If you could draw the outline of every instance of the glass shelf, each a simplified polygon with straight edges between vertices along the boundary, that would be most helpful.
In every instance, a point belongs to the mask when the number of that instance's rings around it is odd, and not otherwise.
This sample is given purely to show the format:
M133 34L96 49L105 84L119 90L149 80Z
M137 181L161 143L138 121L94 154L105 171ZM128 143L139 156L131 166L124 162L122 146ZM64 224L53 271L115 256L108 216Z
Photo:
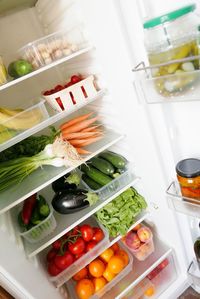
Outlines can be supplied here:
M200 216L200 201L191 198L185 197L182 196L181 193L180 189L179 184L177 181L173 181L168 188L166 192L167 194L168 204L169 208L176 211L177 212L185 214L190 216L199 218Z

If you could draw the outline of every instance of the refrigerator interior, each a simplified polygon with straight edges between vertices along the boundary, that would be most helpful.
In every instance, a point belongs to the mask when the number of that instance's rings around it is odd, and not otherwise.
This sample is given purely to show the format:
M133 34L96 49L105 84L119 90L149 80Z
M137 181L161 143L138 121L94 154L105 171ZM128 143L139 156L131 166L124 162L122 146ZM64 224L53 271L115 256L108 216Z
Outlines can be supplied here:
M163 298L169 298L180 287L186 283L187 278L186 273L192 254L192 242L189 225L185 216L179 216L168 209L165 193L166 188L174 176L174 164L186 155L198 155L198 143L194 142L198 133L190 135L192 145L185 141L185 133L189 128L184 120L187 119L188 112L197 116L190 119L197 131L198 117L196 109L199 103L179 103L167 106L159 105L149 106L142 104L134 89L133 82L134 78L131 70L139 60L144 60L145 54L142 37L142 29L140 15L136 1L93 1L89 0L81 1L70 0L66 1L62 0L56 1L39 0L34 7L3 15L0 19L0 30L1 44L0 51L6 64L17 57L16 52L19 48L30 42L61 29L72 30L71 39L78 42L79 35L73 35L74 28L78 28L85 40L90 42L95 48L72 59L29 78L17 84L1 90L1 105L16 106L28 101L30 105L33 99L40 97L41 91L50 88L59 82L63 82L71 75L77 72L85 75L95 74L100 89L108 88L108 93L100 99L91 103L89 107L100 113L106 126L120 134L114 138L112 133L107 145L100 144L97 151L108 147L118 141L120 152L125 153L127 158L134 163L134 171L141 179L146 198L149 203L153 202L159 208L150 218L153 222L161 239L165 240L168 246L174 249L177 261L178 278L168 291L162 294ZM48 281L36 255L30 259L26 258L21 240L17 237L8 212L1 215L0 221L1 225L0 238L2 246L0 250L1 262L1 283L15 298L33 298L37 299L52 298L58 299L66 297L63 289L58 290ZM33 182L32 193L36 190L41 190L62 174L61 170L44 181L42 186ZM31 191L21 189L17 195L18 202L23 201L23 197ZM53 116L53 112L49 107L49 113ZM184 239L180 236L181 232L184 232ZM119 142L124 133L126 137ZM172 139L171 132L176 134Z

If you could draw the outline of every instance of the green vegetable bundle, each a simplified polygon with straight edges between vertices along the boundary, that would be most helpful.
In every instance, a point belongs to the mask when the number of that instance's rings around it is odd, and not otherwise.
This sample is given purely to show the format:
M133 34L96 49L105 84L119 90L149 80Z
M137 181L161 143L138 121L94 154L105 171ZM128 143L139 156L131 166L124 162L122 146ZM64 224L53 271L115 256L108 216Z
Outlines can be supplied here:
M115 237L120 234L121 235L125 235L130 227L135 221L135 217L144 209L148 206L145 200L135 189L131 187L122 193L111 202L105 206L96 213L97 220L109 231L110 236Z

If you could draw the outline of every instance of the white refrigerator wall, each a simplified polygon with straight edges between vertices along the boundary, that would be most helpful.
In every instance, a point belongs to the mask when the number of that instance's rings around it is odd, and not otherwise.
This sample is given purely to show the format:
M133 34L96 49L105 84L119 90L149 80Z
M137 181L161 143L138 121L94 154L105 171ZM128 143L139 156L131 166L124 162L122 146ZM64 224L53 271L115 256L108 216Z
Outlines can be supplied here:
M147 200L156 203L159 207L158 211L154 213L152 219L155 223L160 237L175 249L179 267L179 278L174 286L169 289L167 295L162 294L162 299L173 298L172 293L186 280L186 271L192 255L192 243L188 224L185 216L179 217L168 209L165 193L166 188L174 174L174 168L175 162L171 139L168 130L166 119L166 114L161 104L150 107L143 105L135 92L133 84L134 77L131 70L139 61L145 58L142 33L141 19L136 1L126 0L83 0L71 1L39 0L37 5L31 11L34 21L29 29L24 26L24 30L31 30L30 38L37 38L44 34L63 28L85 23L86 28L85 33L90 32L89 36L96 47L97 55L97 60L100 66L101 76L105 82L109 91L108 104L98 108L106 116L108 124L123 131L127 135L126 142L122 144L122 148L127 148L129 156L135 165L135 173L141 177ZM13 276L13 283L19 287L24 294L15 298L27 298L24 288L36 299L52 298L56 299L61 297L51 287L44 276L35 265L25 260L23 252L18 253L13 242L2 232L0 236L1 242L5 244L1 253L3 273L7 275L6 268L10 273L7 278L12 281L11 276ZM28 89L29 95L34 94L35 87L31 80ZM181 240L180 231L184 231L186 241ZM21 271L21 263L24 263L26 270ZM20 272L20 276L17 276L17 268ZM23 36L23 25L20 33ZM62 70L58 70L58 74L62 74ZM35 289L39 285L39 292ZM5 92L5 97L10 97ZM6 45L4 49L6 55ZM115 119L111 116L115 114ZM180 221L181 226L177 226ZM13 270L13 260L15 266Z

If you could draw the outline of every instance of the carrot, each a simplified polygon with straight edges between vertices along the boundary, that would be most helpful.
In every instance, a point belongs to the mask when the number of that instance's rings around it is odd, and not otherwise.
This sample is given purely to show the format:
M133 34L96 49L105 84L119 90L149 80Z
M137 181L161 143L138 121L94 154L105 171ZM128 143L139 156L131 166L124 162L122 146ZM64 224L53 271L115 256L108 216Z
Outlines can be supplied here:
M84 139L89 137L93 137L95 135L99 133L97 132L78 132L80 133L76 132L78 133L70 133L68 134L64 133L62 134L62 138L67 140L76 139L78 140L80 137L80 139Z
M89 132L97 130L95 129L101 126L101 124L99 125L97 125L86 128L80 131L83 132Z
M69 141L71 145L72 144L73 146L80 145L82 147L86 146L95 142L102 138L102 136L98 136L98 137L89 138L84 140L71 140Z
M78 153L81 154L85 155L90 154L92 153L88 151L81 148L75 148Z
M98 118L97 116L95 117L94 117L88 120L85 120L79 123L77 123L71 126L66 128L63 130L62 131L63 134L65 134L79 132L83 129L88 127L95 122Z
M92 112L90 112L90 113L79 116L61 125L60 128L61 130L65 130L64 129L69 127L70 126L80 122L86 119L94 113Z

